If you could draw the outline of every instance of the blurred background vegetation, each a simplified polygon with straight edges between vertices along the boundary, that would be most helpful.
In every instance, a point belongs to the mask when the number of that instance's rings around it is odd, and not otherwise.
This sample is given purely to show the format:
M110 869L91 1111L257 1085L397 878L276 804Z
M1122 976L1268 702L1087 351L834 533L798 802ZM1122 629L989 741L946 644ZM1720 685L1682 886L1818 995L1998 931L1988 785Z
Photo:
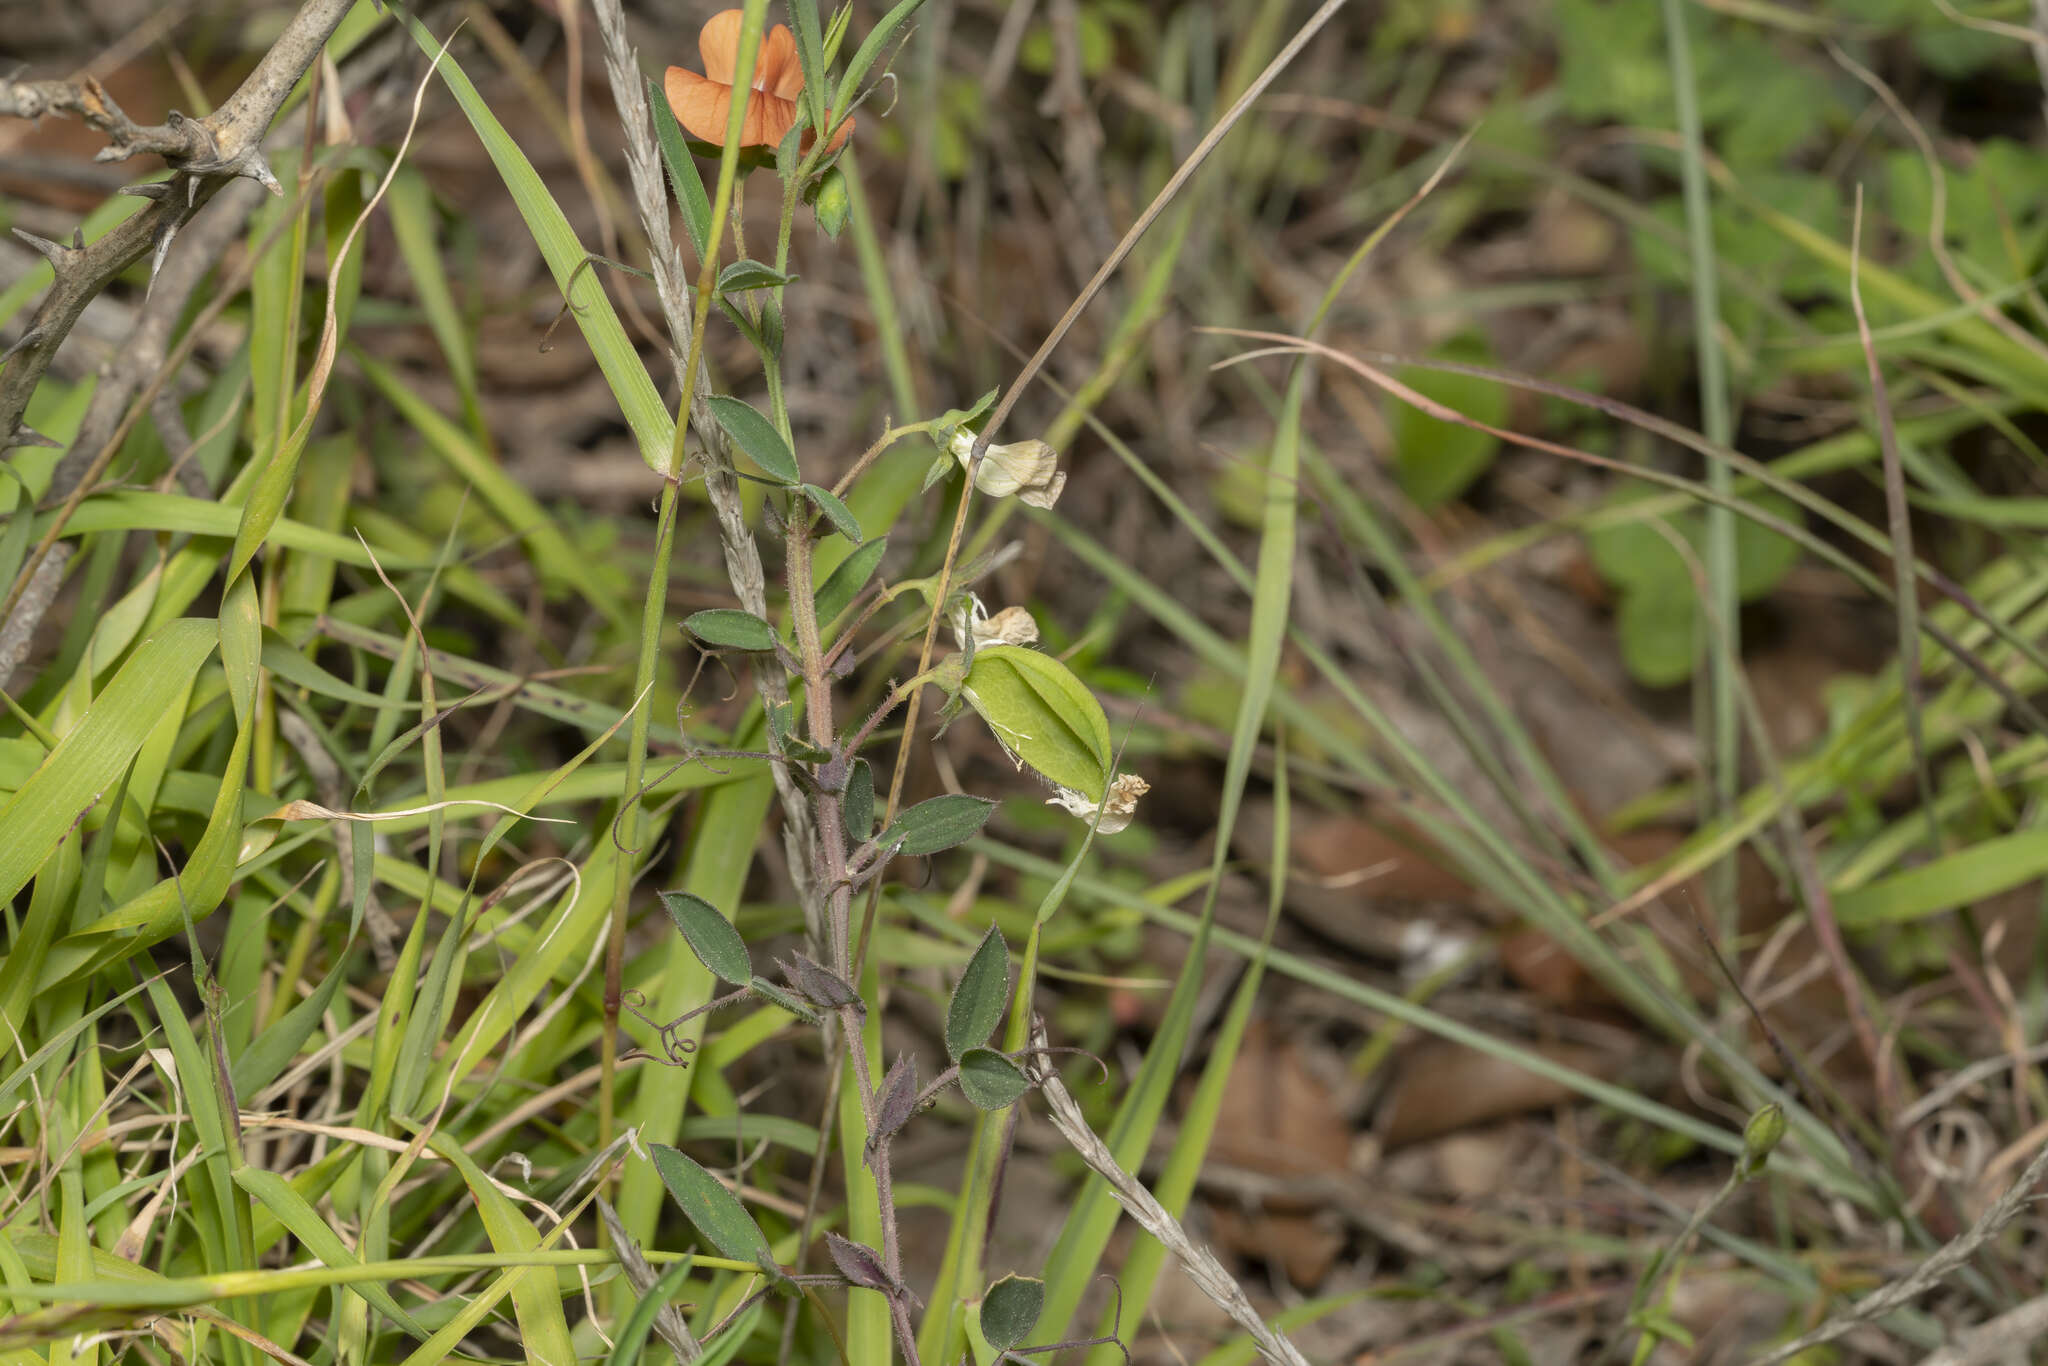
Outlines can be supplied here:
M1040 1000L1055 1042L1095 1052L1067 1075L1090 1116L1316 1361L1754 1360L1962 1244L1960 1263L1803 1360L1914 1360L1993 1320L2001 1350L2040 1334L2041 1227L1999 1204L2043 1143L2044 597L2048 30L2021 0L1354 0L1252 109L1076 326L1005 430L1051 440L1071 478L1056 510L979 507L967 541L989 604L1026 604L1153 785L1132 829L1094 844L1042 943ZM596 26L579 0L463 1L414 11L450 52L442 73L394 15L364 2L344 21L316 108L268 145L283 195L233 203L178 327L186 358L67 518L50 481L145 314L146 260L91 304L33 396L27 420L56 445L8 450L0 563L13 583L48 532L71 558L13 674L0 741L7 951L0 982L0 1358L28 1361L492 1360L600 1354L632 1303L584 1201L610 1163L595 1109L605 907L617 877L640 877L625 978L660 1019L709 990L652 894L691 886L765 946L802 930L764 768L681 755L759 734L752 695L670 629L654 693L650 845L618 849L619 741L534 798L627 707L659 485L509 181L506 147L596 261L571 288L606 292L667 405L674 385L637 221ZM807 478L829 486L887 425L932 417L1008 382L1175 167L1314 8L1284 0L928 0L858 122L848 227L834 239L801 215L782 312L787 407ZM1140 1361L1251 1361L1236 1328L1111 1212L1049 1126L1024 1117L993 1209L958 1205L971 1114L948 1100L898 1145L906 1262L922 1294L969 1216L989 1219L987 1268L1052 1278L1042 1341L1106 1331L1121 1267L1123 1337ZM934 1054L949 985L990 923L1018 944L1083 832L965 725L914 749L909 796L959 788L1007 799L970 847L894 869L875 943L886 1049ZM838 1160L816 1168L828 1077L813 1035L769 1008L712 1020L687 1070L642 1061L622 1074L619 1121L732 1171L785 1261L845 1203ZM0 50L41 79L89 70L139 123L226 100L291 15L270 0L86 1L10 9ZM0 124L0 220L48 240L95 239L148 201L114 194L162 165L95 163L101 133L56 116ZM205 662L171 668L167 624L237 611L222 576L250 484L301 414L331 300L340 349L316 424L261 560L261 660ZM1286 632L1241 811L1220 830L1270 499L1292 495L1298 531ZM720 1360L836 1360L822 1313L767 1303L713 1339ZM686 488L670 615L733 604L707 505ZM924 619L913 595L879 615L849 692L856 715L913 668ZM352 848L337 823L265 820L288 800L391 813L461 798L518 804L567 823L508 826L483 807L391 818ZM932 574L945 550L956 478L894 523L880 579ZM693 1245L641 1158L612 1188L630 1236L659 1253ZM627 6L642 66L696 65L696 2ZM20 341L52 271L30 245L0 242L0 345ZM1285 362L1228 329L1300 335L1335 284L1296 431ZM1726 1190L1750 1115L1775 1102L1790 1132L1765 1174ZM715 316L707 356L719 392L759 389L754 346ZM754 256L774 240L779 193L757 173L733 222ZM62 745L101 705L135 740L109 767ZM389 167L423 79L425 111L386 196L339 270L339 245ZM557 1281L417 1258L531 1253L546 1239ZM917 437L886 454L869 479L909 496L933 454ZM714 1271L683 1295L708 1332L745 1278ZM387 1262L365 1295L276 1268ZM96 1309L50 1309L48 1282L104 1290ZM1441 172L1354 271L1354 253ZM437 1162L405 1151L431 1115ZM93 811L49 816L59 783ZM1275 442L1300 460L1276 494Z

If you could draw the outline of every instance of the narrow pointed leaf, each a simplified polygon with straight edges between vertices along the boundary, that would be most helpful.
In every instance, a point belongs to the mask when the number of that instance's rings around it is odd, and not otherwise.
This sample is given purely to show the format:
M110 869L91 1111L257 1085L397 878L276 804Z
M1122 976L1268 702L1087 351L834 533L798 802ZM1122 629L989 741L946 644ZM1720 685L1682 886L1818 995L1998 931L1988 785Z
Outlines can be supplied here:
M902 812L879 842L885 847L895 844L900 855L923 856L954 847L978 835L993 813L996 803L991 800L964 794L946 794L917 804Z
M656 1143L649 1145L657 1171L676 1202L699 1233L723 1255L734 1260L754 1263L773 1273L779 1270L765 1235L737 1197L703 1166L673 1147Z
M894 1287L879 1256L869 1248L828 1231L825 1236L828 1252L839 1271L852 1285L887 1293Z
M831 623L851 604L874 574L888 546L887 537L865 541L834 569L816 595L817 618L821 626Z
M796 458L787 443L767 418L745 402L731 396L719 395L710 398L709 404L715 418L737 447L767 475L787 485L795 485L801 482Z
M893 1136L912 1115L919 1089L915 1061L909 1054L900 1054L886 1075L878 1091L876 1102L876 1136L884 1138Z
M830 491L814 484L805 484L802 491L840 534L858 546L863 540L862 530L856 518L841 500Z
M992 924L968 963L949 1004L945 1035L949 1056L960 1062L968 1051L986 1042L1000 1019L1008 997L1009 973L1006 944L999 929Z
M844 825L849 839L856 844L864 842L872 835L874 821L873 810L874 789L872 769L866 760L856 759L850 767L848 779L841 800Z
M750 259L741 259L725 267L719 274L717 288L721 294L740 293L756 289L786 286L798 277L781 272L762 262Z
M684 623L689 632L705 643L716 647L765 652L774 650L775 634L773 628L760 618L739 609L718 608L700 611L691 615Z
M701 898L683 891L665 891L659 894L665 907L700 962L717 977L735 985L746 985L753 975L750 957L743 940L726 916Z

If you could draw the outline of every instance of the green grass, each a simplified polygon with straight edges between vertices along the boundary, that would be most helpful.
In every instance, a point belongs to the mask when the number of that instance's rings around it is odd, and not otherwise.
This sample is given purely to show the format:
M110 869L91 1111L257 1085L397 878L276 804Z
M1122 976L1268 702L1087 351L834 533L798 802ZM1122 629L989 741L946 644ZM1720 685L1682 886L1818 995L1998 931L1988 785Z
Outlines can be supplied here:
M1214 1363L1253 1360L1251 1342L1161 1319L1171 1243L1127 1227L1110 1179L1043 1145L1021 1066L1043 1015L1058 1069L1114 1157L1200 1238L1237 1177L1215 1155L1255 1021L1300 1021L1298 1042L1394 1088L1422 1035L1540 1078L1572 1196L1379 1191L1445 1258L1351 1227L1375 1271L1282 1302L1257 1263L1226 1257L1264 1314L1319 1355L1477 1337L1512 1355L1580 1312L1639 1357L1687 1336L1685 1283L1734 1275L1766 1306L1743 1353L1768 1353L1964 1236L1982 1247L1882 1327L1918 1352L2027 1298L2039 1251L1970 1220L2021 1169L2047 1092L2025 1068L1982 1070L1952 1097L2000 1163L1983 1182L1929 1175L1925 1099L1970 1063L2025 1052L2048 1017L2048 970L2007 943L2045 885L2040 396L2048 389L2047 221L2016 186L2048 168L2025 130L1940 129L1942 162L1826 46L1922 88L2040 91L2024 46L1897 6L1710 7L1557 0L1505 50L1461 39L1494 5L1346 8L1174 194L1160 193L1304 21L1279 0L1153 8L1090 0L1023 31L1014 69L983 75L999 22L973 9L751 3L739 59L793 20L812 121L870 91L846 154L687 140L665 111L627 131L655 154L620 180L616 122L526 98L561 62L457 35L446 15L356 14L334 52L417 81L423 125L350 106L354 145L296 136L169 376L182 434L139 410L103 474L71 504L49 497L58 451L13 448L0 492L0 566L17 585L45 538L75 553L0 716L0 1366L640 1360L671 1354L670 1301L715 1362L991 1361L980 1305L1006 1273L1045 1282L1029 1344L1119 1360L1109 1337ZM1317 874L1249 861L1234 838L1270 810L1275 848L1331 817L1392 821L1461 884L1464 958L1416 978L1304 932L1294 895ZM1681 759L1617 810L1594 807L1502 652L1571 560L1599 649L1571 677L1622 681L1577 714L1660 726ZM1858 614L1877 664L1811 691L1819 733L1776 754L1756 670L1830 611ZM1002 443L1050 440L1072 484L1053 510L976 490L934 441L995 383ZM949 625L966 589L1036 619L1032 668L974 674ZM523 422L555 403L591 444L546 458L623 466L616 495L550 493ZM1152 780L1127 833L1052 809L995 740L1092 797L1118 772ZM1602 994L1577 1013L1528 990L1497 951L1515 928L1539 930ZM1541 345L1560 318L1635 329L1636 375L1563 373ZM59 442L98 429L93 378L46 377L27 416ZM686 941L655 894L685 891L730 921L750 971ZM1557 267L1543 255L1563 204L1612 234L1604 260ZM817 605L857 528L888 547L852 599ZM906 1119L889 1077L902 1048L927 1086L954 1064L975 1074ZM1552 1046L1620 1026L1642 1066L1603 1072ZM658 285L595 265L594 191L636 270L652 240ZM560 392L521 377L547 317L564 306ZM1779 893L1764 928L1741 921L1736 868L1752 863ZM756 646L701 654L681 623L710 608ZM1630 821L1675 825L1671 853L1634 867L1619 847ZM1744 1118L1776 1105L1787 1128L1767 1167L1745 1158ZM898 818L942 850L892 864L869 841ZM180 53L269 31L191 20L166 36ZM1061 311L1148 204L1129 261ZM667 32L620 89L697 56ZM0 319L33 308L47 269L0 292ZM22 189L0 211L42 233L54 210ZM971 955L993 925L1010 949L1001 984ZM1819 1024L1780 988L1796 969L1833 1014ZM744 256L767 286L720 293L720 268ZM1367 1302L1401 1341L1344 1338ZM1085 101L1039 104L1071 56ZM874 443L841 508L799 487L829 487ZM211 494L167 477L185 439ZM601 1195L652 1273L599 1230ZM232 86L218 55L194 57L215 102ZM95 239L128 212L113 198L82 217ZM1070 325L1042 375L1022 358ZM917 806L956 787L995 805ZM813 215L844 189L841 236Z

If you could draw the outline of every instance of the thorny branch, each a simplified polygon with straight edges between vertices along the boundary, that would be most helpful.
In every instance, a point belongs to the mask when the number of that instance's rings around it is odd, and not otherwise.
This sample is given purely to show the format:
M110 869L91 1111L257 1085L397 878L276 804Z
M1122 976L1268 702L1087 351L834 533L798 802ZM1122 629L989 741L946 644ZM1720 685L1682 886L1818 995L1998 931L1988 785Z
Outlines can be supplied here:
M263 136L285 100L352 5L352 0L308 0L237 91L210 116L194 120L172 112L165 124L150 129L134 125L89 76L76 82L0 82L0 111L33 118L45 113L74 113L110 135L100 160L122 159L145 151L166 157L175 173L168 181L129 188L153 202L88 247L77 234L69 246L16 231L51 260L56 280L0 372L0 448L37 443L37 435L22 425L22 413L51 360L85 308L114 278L145 255L153 255L152 275L159 271L174 236L224 185L245 177L276 193L280 189L260 151Z

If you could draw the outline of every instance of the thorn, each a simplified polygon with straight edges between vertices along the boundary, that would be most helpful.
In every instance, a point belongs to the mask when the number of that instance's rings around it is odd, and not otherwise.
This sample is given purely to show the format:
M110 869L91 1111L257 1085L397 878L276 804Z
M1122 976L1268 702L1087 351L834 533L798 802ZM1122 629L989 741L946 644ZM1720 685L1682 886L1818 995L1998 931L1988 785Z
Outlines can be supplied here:
M57 242L41 237L22 228L17 227L13 229L15 235L49 259L54 266L60 264L65 256L69 254L69 249Z
M145 292L145 303L153 291L155 281L163 265L170 247L178 231L178 225L174 220L168 219L155 231L152 247L149 277Z
M187 204L188 211L196 207L196 197L200 179L195 175L188 175L185 181Z
M121 187L116 193L154 200L162 200L168 197L172 187L172 182L150 182Z
M42 328L32 327L13 343L0 353L0 365L12 359L19 352L38 341L42 335Z
M82 226L75 228L71 245L73 251L83 251L85 247Z
M17 422L12 435L8 437L4 444L6 448L35 446L62 449L60 443L34 429L24 422Z

